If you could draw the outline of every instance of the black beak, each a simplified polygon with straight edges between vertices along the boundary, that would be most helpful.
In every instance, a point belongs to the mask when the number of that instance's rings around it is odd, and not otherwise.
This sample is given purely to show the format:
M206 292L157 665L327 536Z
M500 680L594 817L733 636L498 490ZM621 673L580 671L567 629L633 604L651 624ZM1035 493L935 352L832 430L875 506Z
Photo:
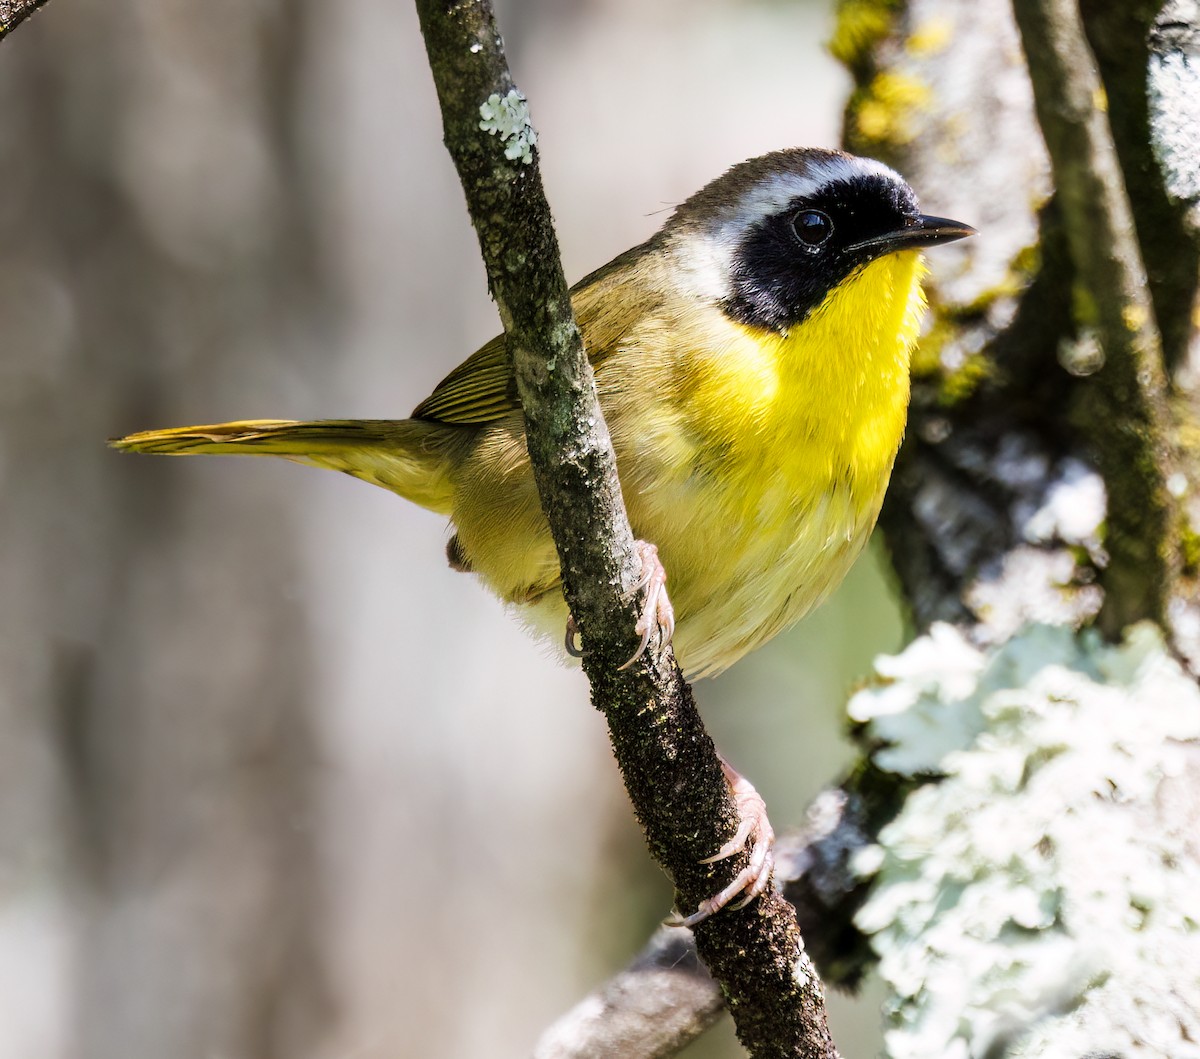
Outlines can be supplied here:
M868 250L875 256L906 250L932 246L951 242L977 234L976 229L961 222L939 217L921 215L906 222L902 228L871 237L848 247L849 251Z

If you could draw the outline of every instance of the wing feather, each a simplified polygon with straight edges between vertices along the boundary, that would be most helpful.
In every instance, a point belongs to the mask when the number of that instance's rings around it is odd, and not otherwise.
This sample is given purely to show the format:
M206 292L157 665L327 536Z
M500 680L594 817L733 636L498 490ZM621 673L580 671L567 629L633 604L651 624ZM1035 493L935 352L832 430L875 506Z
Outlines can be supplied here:
M599 371L606 360L620 347L620 341L630 326L663 299L661 290L647 280L647 263L655 259L651 253L656 247L657 237L617 257L607 265L584 278L572 288L572 302L593 370ZM464 425L493 423L519 409L520 404L505 345L503 334L485 344L452 372L413 411L412 418Z

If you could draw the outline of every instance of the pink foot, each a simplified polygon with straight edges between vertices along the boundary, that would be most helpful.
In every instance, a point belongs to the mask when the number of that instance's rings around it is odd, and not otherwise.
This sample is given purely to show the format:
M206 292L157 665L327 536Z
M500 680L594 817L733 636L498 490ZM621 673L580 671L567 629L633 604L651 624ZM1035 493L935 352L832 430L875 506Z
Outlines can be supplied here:
M645 589L645 602L635 629L642 637L638 649L619 669L626 670L645 654L654 630L659 630L660 651L669 645L673 637L675 626L674 611L666 590L667 573L658 556L657 546L639 539L636 544L642 563L642 575L634 591Z
M656 545L637 540L636 545L642 564L642 574L633 592L646 591L645 602L635 629L642 637L637 652L618 668L625 671L646 653L654 629L659 629L660 649L665 648L672 640L675 628L674 611L666 590L666 571L658 557ZM582 651L578 641L579 631L573 616L568 615L564 647L571 657L582 657Z
M716 854L700 862L707 864L728 858L749 846L750 857L746 867L720 892L700 903L697 911L685 917L674 912L667 922L671 925L693 927L728 905L741 894L743 898L732 906L734 910L743 908L766 891L770 883L774 865L774 833L767 816L765 803L751 783L721 757L722 767L733 794L740 821L738 831Z

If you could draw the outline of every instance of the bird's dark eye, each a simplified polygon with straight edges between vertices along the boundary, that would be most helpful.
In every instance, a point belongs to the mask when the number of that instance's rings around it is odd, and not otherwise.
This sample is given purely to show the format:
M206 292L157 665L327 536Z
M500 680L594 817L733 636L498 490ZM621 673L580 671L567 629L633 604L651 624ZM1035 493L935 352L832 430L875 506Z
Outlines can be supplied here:
M810 248L817 248L824 244L830 237L833 231L833 223L827 214L817 210L802 210L795 215L792 221L793 228L797 237L801 243Z

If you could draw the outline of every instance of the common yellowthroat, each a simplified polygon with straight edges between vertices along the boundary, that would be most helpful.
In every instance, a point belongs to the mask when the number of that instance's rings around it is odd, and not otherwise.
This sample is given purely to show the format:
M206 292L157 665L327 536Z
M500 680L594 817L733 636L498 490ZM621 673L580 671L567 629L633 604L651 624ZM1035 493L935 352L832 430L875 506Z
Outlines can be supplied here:
M676 654L689 677L714 675L810 611L841 581L875 524L906 421L909 361L924 306L920 249L974 234L966 224L921 214L913 190L895 172L878 162L827 150L790 148L741 163L681 204L658 233L576 284L571 295L615 449L629 519L637 537L654 544L671 579ZM447 551L454 568L475 572L500 599L518 605L536 626L561 631L567 618L558 560L539 502L526 453L522 415L502 336L486 344L450 374L405 420L245 421L140 432L112 441L121 450L161 454L271 455L350 473L450 518L455 532Z
M975 234L967 224L921 214L914 191L894 171L877 162L827 150L792 148L741 163L685 201L656 235L580 281L571 294L614 446L630 523L641 544L647 590L642 649L656 622L674 641L678 658L690 677L716 674L811 610L841 581L875 524L904 428L909 396L909 361L923 309L921 249ZM113 441L120 450L165 454L274 455L351 474L451 518L455 530L447 552L452 567L476 572L491 590L542 626L561 632L567 620L557 555L538 499L526 451L522 414L501 336L454 369L406 420L246 421L141 432ZM742 822L735 837L708 861L722 860L749 844L749 861L730 884L677 923L693 926L740 895L750 902L770 884L773 835L762 800L748 781L723 762ZM671 573L670 601L664 593L665 570Z

